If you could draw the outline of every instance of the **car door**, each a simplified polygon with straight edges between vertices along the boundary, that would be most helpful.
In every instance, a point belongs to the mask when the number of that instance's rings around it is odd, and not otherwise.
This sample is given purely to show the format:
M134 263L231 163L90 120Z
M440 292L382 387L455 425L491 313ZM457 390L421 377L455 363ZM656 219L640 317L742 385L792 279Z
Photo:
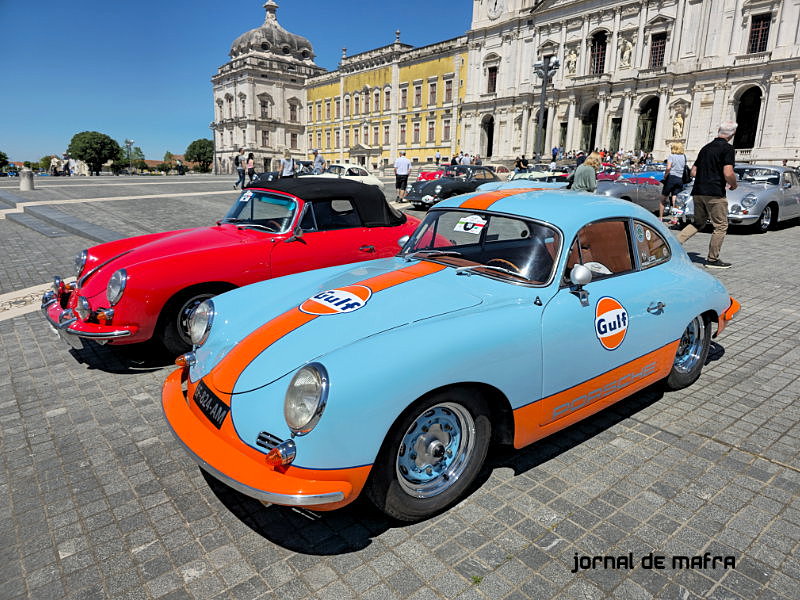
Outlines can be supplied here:
M778 215L782 218L791 218L800 216L800 177L795 173L785 171L782 178L781 193L783 197L783 206L781 207L782 215Z
M335 198L306 204L300 224L302 232L301 238L288 242L278 242L272 253L271 260L271 271L273 277L304 271L365 260L375 257L376 247L369 242L368 229L364 227L358 214L351 200L347 198Z
M582 228L571 244L561 287L546 304L542 316L542 399L536 418L543 431L559 429L664 376L671 366L675 333L665 326L666 293L670 290L671 270L654 268L670 260L669 245L655 229L641 222L620 218L592 222ZM584 264L593 274L592 280L579 291L569 283L569 273L575 264Z

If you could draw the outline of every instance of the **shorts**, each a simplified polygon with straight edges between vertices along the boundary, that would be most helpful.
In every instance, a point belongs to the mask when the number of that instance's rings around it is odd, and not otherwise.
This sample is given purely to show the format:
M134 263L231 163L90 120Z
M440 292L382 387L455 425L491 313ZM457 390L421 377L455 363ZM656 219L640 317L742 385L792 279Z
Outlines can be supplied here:
M670 175L667 179L663 184L662 191L662 196L669 198L673 195L675 195L682 191L684 185L681 178L677 176Z
M407 186L408 178L408 174L404 175L396 175L396 186L395 184L396 189L401 190L399 189L405 190Z

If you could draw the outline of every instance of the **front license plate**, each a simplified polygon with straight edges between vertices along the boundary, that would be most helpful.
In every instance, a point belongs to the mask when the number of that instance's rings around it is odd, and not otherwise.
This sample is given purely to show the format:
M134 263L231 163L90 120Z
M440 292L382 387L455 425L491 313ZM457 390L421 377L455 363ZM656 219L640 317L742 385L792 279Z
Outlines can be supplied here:
M220 428L230 409L201 381L197 387L194 394L194 401L203 413L216 428Z

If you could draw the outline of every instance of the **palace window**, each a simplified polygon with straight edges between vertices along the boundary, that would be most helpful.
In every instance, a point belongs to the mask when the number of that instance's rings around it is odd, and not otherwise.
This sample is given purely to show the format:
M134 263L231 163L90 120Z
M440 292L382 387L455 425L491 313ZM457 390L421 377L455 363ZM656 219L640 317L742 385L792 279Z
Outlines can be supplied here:
M335 118L338 119L341 117L341 101L338 97L335 101Z
M335 147L340 149L341 145L341 139L340 130L337 128L335 131Z
M422 86L420 85L415 85L414 88L414 107L418 107L421 106L422 90Z
M344 101L344 116L349 118L350 114L350 99L348 96Z
M364 113L366 114L370 112L370 100L369 93L365 91L364 96Z
M298 120L298 105L293 103L289 105L289 121L292 122L297 122Z
M309 104L308 107L308 123L314 122L313 121L313 105Z
M325 104L326 120L330 120L331 118L331 103L329 99Z
M447 103L452 102L453 84L453 80L447 80L443 83L445 84L444 97L444 102Z
M380 126L377 125L373 126L373 145L377 146L378 144L379 146L379 127Z
M308 135L308 147L311 148L313 147L313 135L314 134L310 133Z
M290 134L290 148L293 149L297 149L298 147L298 135L297 133L294 133Z
M771 13L756 15L752 17L748 48L748 53L757 53L766 51L767 47L771 17Z
M374 92L373 99L374 100L373 105L374 103L373 110L376 112L380 112L380 91L376 89Z
M657 34L653 34L651 38L650 64L650 68L659 68L664 65L665 51L666 47L667 35L666 33L659 33Z
M317 112L316 110L317 117L317 121L322 121L322 103L318 101L317 106Z
M413 125L413 139L412 143L416 144L420 143L420 123L418 122L414 122Z
M391 108L391 90L388 88L384 90L384 111L389 111Z
M492 66L488 67L487 80L487 93L495 93L497 88L497 84L498 66Z
M345 147L349 147L350 145L350 129L348 128L347 130L346 128L344 132L345 136Z
M429 143L433 143L435 140L435 121L431 120L429 122L428 120L427 141Z
M408 90L405 87L401 89L400 108L399 106L400 110L403 110L407 108L408 101L407 103Z
M269 138L269 131L267 130L262 130L261 133L261 146L264 147L268 147L270 143Z
M405 122L400 124L399 135L399 144L404 145L406 144L406 126Z
M354 145L359 145L359 130L358 128L353 128Z
M591 44L590 63L590 74L600 74L604 72L607 46L607 37L605 32L601 31L592 36Z
M353 100L353 113L354 115L358 115L360 110L360 98L356 95Z
M363 142L365 146L370 144L369 143L369 128L366 124L363 127Z
M260 111L262 119L267 119L271 118L271 103L267 100L260 100Z
M443 125L442 142L449 142L451 138L451 123L450 119L445 119L443 121Z
M390 126L388 125L384 125L384 133L383 137L385 145L389 145L390 141L389 139L390 135Z
M331 147L331 132L330 130L326 130L326 146L325 144L326 149L330 149Z
M429 94L428 105L436 105L437 88L437 84L434 82L429 83Z

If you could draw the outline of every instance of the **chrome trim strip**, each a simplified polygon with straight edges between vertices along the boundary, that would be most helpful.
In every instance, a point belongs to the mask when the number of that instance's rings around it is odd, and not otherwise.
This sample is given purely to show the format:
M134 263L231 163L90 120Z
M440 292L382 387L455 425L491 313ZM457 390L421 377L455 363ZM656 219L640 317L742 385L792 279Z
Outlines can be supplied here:
M170 430L192 459L205 471L218 480L243 494L263 502L291 506L311 506L336 502L344 500L344 494L340 492L333 492L325 494L303 495L286 495L253 488L239 482L222 473L205 461L186 445L173 429L169 420L165 418Z
M116 330L108 332L80 332L67 328L65 332L79 337L96 340L102 340L115 339L125 337L132 335L131 331L125 330ZM70 324L75 321L71 321Z
M124 252L109 259L102 263L97 265L90 270L84 275L77 280L77 287L80 288L82 287L84 282L95 273L100 269L111 262L133 251L133 249Z

